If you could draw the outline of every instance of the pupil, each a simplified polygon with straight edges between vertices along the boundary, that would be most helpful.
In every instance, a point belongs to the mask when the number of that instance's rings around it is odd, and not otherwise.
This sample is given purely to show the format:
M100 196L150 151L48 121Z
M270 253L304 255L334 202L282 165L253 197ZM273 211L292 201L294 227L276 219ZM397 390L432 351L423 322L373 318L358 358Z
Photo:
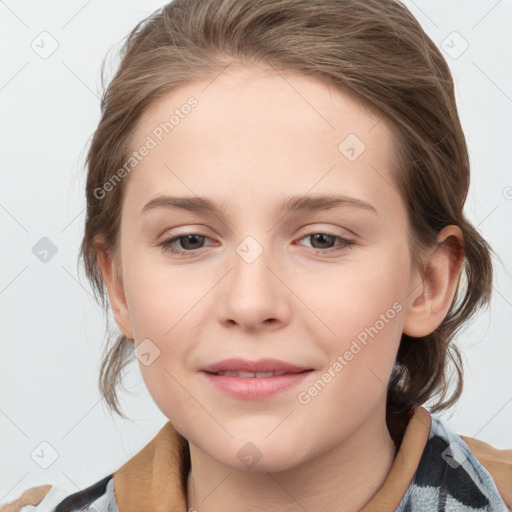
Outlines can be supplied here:
M319 247L315 247L315 242L320 241L320 244L325 243L330 244L328 243L333 241L333 236L325 234L320 233L313 235L313 237L314 243L312 244L314 248L321 249L325 249L326 247L325 246Z

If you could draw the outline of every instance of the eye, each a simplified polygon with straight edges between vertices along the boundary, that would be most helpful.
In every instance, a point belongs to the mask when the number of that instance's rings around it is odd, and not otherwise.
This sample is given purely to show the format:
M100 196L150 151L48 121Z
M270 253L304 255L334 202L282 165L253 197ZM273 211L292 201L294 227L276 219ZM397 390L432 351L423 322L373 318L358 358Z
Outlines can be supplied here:
M201 245L208 237L204 235L197 233L190 233L176 236L169 239L165 240L159 244L165 252L185 254L188 253L192 254L202 248ZM175 242L180 242L181 247L177 248L174 246Z
M312 249L324 252L333 252L349 248L356 242L356 241L336 235L324 232L313 232L305 235L299 240L310 239L312 242ZM335 244L336 240L340 243Z
M175 254L186 255L186 254L193 255L203 248L202 245L209 237L196 233L189 233L176 236L165 240L157 245L161 246L163 251ZM312 232L303 236L300 240L309 239L312 241L311 249L324 252L333 252L350 248L356 241L336 235L324 232ZM181 247L176 247L177 241Z

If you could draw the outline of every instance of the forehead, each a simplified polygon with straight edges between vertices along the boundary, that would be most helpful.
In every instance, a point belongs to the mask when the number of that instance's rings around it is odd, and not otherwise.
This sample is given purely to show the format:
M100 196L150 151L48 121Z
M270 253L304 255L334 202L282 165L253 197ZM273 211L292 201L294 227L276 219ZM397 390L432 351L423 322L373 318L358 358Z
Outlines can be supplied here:
M294 193L338 191L390 202L399 199L393 181L395 163L395 139L391 124L375 109L370 109L353 95L316 79L295 72L233 66L226 69L218 75L187 84L169 93L149 107L140 119L131 142L131 150L136 151L151 137L155 146L130 175L130 181L136 182L136 188L145 198L165 192L218 196L222 184L223 196L251 194L253 198L271 195L273 190L280 197Z
M358 96L346 87L300 73L295 70L277 70L266 67L230 65L218 74L182 85L152 103L144 112L137 124L132 141L135 146L137 141L155 128L155 123L168 121L173 112L180 110L190 97L194 97L199 105L193 109L195 128L200 128L200 122L208 118L208 128L237 128L228 122L243 121L245 131L252 127L275 128L279 129L286 120L290 120L288 128L291 132L317 131L334 132L345 129L347 125L359 132L359 136L364 137L366 131L383 121L382 131L389 131L391 137L393 131L384 114L364 98ZM309 123L295 126L292 121L301 120Z

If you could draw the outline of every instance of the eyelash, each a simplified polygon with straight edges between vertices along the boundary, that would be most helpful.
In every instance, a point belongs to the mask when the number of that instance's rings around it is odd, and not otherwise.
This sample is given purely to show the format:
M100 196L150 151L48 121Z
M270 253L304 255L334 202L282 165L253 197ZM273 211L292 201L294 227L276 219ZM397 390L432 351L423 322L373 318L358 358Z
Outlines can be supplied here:
M318 252L327 252L331 253L340 251L342 250L351 249L355 242L354 240L345 238L328 232L319 231L317 232L311 232L304 235L298 240L300 240L320 234L332 237L337 241L342 242L339 244L334 246L334 248L321 249L309 248L313 251ZM163 251L175 254L180 253L183 255L188 253L192 256L199 252L200 249L193 250L179 249L172 248L171 244L180 239L188 236L195 235L201 237L210 238L199 233L187 233L179 235L166 240L157 245L161 246Z

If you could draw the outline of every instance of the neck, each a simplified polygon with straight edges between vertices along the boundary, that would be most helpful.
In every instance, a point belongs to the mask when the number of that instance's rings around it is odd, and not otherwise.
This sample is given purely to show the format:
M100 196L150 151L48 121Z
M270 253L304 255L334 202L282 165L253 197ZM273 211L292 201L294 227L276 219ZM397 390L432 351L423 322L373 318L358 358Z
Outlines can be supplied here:
M191 467L187 482L188 511L206 512L233 511L248 512L265 510L269 512L279 511L284 512L357 512L367 503L382 485L392 465L396 450L386 425L385 409L380 408L346 440L318 456L289 469L276 472L246 472L234 470L217 462L195 446L190 443Z

